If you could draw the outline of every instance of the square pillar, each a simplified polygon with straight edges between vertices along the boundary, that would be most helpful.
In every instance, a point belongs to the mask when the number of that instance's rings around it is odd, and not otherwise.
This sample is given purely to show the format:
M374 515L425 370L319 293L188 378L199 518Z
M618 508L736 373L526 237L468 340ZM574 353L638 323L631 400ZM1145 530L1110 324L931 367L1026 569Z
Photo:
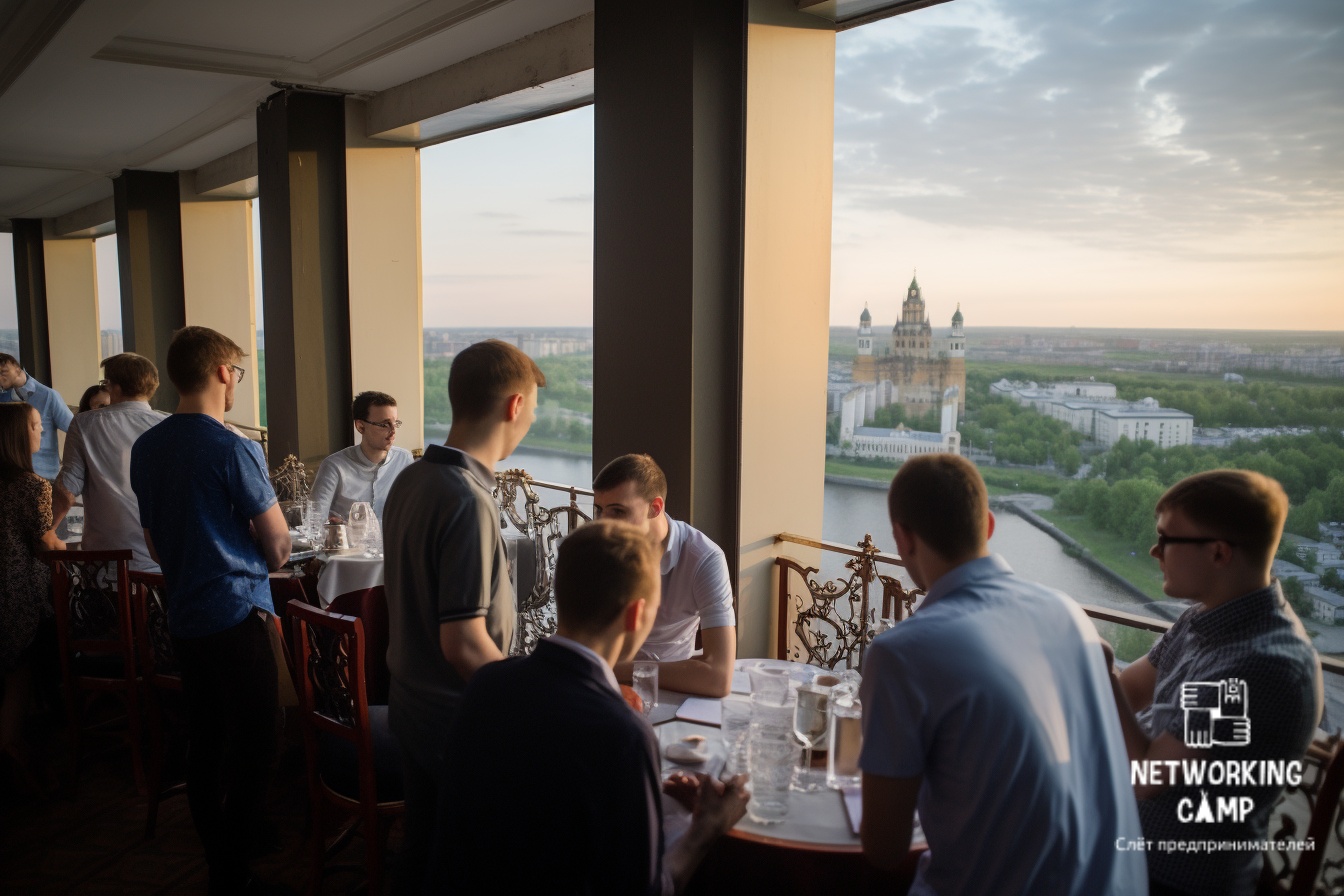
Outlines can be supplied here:
M727 552L730 570L735 570L738 539L739 402L745 53L745 12L742 0L694 0L680 5L598 0L595 24L594 469L627 452L649 452L668 474L668 512L704 531Z
M797 11L794 0L697 0L674 6L599 0L594 32L596 57L594 307L595 349L594 467L628 451L649 451L669 475L669 512L708 533L724 550L736 579L739 655L769 655L775 632L774 536L786 530L819 537L822 514L833 138L834 25ZM806 563L815 557L790 546L789 554Z
M276 93L257 107L258 157L266 351L268 426L272 458L294 454L309 465L351 442L351 381L344 99L337 95L290 89Z
M41 382L50 384L51 379L51 367L46 286L43 226L41 219L12 219L12 229L19 344L19 360L27 371Z
M185 325L184 287L179 183L177 172L126 170L113 180L122 312L123 348L150 358L161 371L161 385L152 403L155 408L171 412L177 407L178 394L166 374L166 355L173 333Z
M351 394L372 390L388 393L397 399L399 419L405 422L397 437L397 444L408 449L424 447L424 393L420 179L420 150L364 137L365 102L349 98L346 102L346 218L348 239Z
M49 380L38 378L56 390L68 404L77 404L84 391L103 377L100 369L101 347L97 281L96 254L93 237L45 239L43 246L49 331L51 343L51 375Z
M794 0L750 0L747 35L745 235L743 303L739 612L742 655L765 655L772 650L777 598L774 535L785 531L820 539L823 515L827 368L829 335L835 50L835 33L830 23L797 11ZM790 543L785 553L806 565L819 565L819 553Z
M260 425L259 386L260 382L256 333L252 200L206 200L187 189L184 182L181 194L181 232L185 322L189 325L206 326L225 334L253 357L243 363L249 373L235 391L235 405L227 416L230 422L256 427Z

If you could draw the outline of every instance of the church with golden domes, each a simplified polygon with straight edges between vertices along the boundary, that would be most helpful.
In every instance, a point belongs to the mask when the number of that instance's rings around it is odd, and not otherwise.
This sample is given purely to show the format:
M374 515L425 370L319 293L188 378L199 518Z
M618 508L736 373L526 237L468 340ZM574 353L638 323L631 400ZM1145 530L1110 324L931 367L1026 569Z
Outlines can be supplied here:
M901 315L892 330L889 342L879 347L873 333L871 315L866 305L861 315L856 344L857 354L853 366L852 378L855 383L891 384L890 389L879 389L878 393L891 396L885 403L902 405L908 418L941 406L946 390L955 386L962 397L966 394L964 319L959 304L952 317L950 335L935 335L930 324L921 290L916 277L912 278L901 308ZM962 401L959 415L966 413Z

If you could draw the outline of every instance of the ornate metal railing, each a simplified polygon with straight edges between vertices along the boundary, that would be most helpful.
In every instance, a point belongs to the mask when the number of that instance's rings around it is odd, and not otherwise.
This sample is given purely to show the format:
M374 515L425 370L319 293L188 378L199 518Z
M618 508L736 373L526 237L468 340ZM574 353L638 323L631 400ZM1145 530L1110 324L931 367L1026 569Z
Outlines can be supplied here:
M781 532L775 539L776 543L790 543L849 556L844 565L849 575L823 581L818 578L820 567L805 567L789 557L777 557L778 579L777 619L778 623L777 657L829 668L861 668L864 653L871 640L886 624L882 620L900 621L913 612L916 599L924 593L917 589L906 589L894 572L905 567L899 557L879 551L868 534L854 547ZM881 567L889 567L892 574L883 574ZM874 584L881 590L874 596Z
M512 469L496 474L495 498L500 507L501 528L516 533L512 538L516 556L511 549L517 595L518 617L513 653L519 655L529 654L541 639L556 632L556 624L553 590L555 564L560 540L579 525L592 518L580 505L580 496L591 499L593 491L575 486L535 480L525 470ZM561 492L567 499L566 503L550 505L543 501L542 493Z

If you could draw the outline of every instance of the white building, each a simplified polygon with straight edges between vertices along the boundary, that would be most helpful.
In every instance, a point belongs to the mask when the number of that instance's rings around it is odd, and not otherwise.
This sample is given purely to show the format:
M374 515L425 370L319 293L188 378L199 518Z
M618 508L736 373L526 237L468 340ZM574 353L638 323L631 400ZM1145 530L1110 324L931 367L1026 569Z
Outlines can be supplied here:
M1304 586L1304 595L1311 601L1313 617L1332 624L1337 624L1344 621L1344 596L1340 595L1317 586Z
M1321 582L1318 574L1311 572L1296 564L1276 558L1272 563L1271 572L1272 576L1280 580L1295 579L1299 581L1305 586L1317 586Z
M1117 398L1114 384L1085 381L1045 384L1012 382L1005 379L990 385L990 394L1007 397L1044 415L1060 421L1105 447L1112 447L1122 436L1134 441L1151 440L1160 448L1191 444L1194 430L1194 416L1177 409L1163 408L1152 398L1131 402Z
M900 462L914 455L941 453L960 454L960 435L956 427L960 391L954 386L946 390L941 409L940 433L914 431L901 426L892 429L864 426L865 421L871 420L880 396L878 386L857 386L844 396L840 413L840 440L842 444L848 442L854 455L863 458L878 458ZM890 381L883 381L890 388Z

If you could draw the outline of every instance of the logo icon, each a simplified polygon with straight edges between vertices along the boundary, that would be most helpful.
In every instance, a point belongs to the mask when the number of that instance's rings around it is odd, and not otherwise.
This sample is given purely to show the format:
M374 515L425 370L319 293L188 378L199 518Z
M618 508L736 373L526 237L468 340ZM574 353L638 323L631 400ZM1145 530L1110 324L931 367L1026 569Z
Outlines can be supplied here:
M1185 714L1185 744L1192 748L1211 748L1215 746L1245 746L1250 743L1251 725L1247 715L1248 689L1244 680L1232 678L1214 682L1186 682L1181 689L1181 707Z

